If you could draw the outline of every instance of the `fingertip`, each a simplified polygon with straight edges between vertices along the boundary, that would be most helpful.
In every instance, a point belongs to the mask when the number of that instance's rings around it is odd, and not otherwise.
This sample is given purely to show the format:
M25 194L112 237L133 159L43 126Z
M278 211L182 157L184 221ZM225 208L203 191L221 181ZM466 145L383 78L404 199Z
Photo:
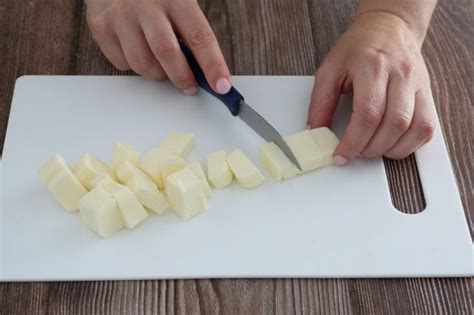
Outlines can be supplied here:
M347 164L348 160L347 158L339 154L336 154L333 159L333 165L338 166L342 166L346 164Z
M226 94L230 91L231 87L232 87L230 82L227 78L223 77L219 79L218 79L216 83L216 92L220 94Z

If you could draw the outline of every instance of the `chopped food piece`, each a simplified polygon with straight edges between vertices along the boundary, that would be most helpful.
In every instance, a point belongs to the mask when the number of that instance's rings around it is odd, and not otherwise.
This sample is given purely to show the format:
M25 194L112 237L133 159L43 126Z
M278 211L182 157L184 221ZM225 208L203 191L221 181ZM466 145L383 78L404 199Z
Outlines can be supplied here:
M113 182L115 182L114 179L107 174L105 173L99 173L97 177L95 178L90 182L91 190L97 187L104 187L109 184Z
M48 188L56 200L68 211L73 212L77 210L78 208L79 201L87 192L86 188L84 187L74 175L71 170L67 167L68 168L63 168L49 181Z
M107 193L111 195L117 203L119 210L121 214L124 225L129 229L133 228L142 221L148 217L148 214L142 205L138 200L129 187L125 186L113 181L103 186L98 186L104 189Z
M122 217L118 208L117 203L109 194L100 187L96 187L85 195L80 201L79 204L80 213L84 223L90 228L104 238L108 237L120 230L123 226Z
M304 173L324 166L324 162L322 156L320 155L319 148L312 136L310 130L305 130L295 134L285 137L285 141L288 145L292 151L299 163Z
M187 169L183 169L167 177L166 182L166 192L172 208L182 219L186 220L199 214L207 208L207 202L200 182L194 174L194 173Z
M319 149L319 153L322 157L323 165L326 166L331 165L334 151L338 145L339 141L337 137L329 128L325 127L320 127L322 128L317 128L310 130L310 132Z
M171 133L166 136L161 142L159 147L162 148L167 149L177 154L183 158L183 160L187 158L192 149L193 144L194 140L194 134L190 133Z
M230 153L227 160L229 166L240 185L245 188L252 188L257 186L264 181L264 177L258 169L247 157L241 150L237 149Z
M39 168L39 174L43 184L47 186L52 179L60 172L65 169L69 169L69 168L64 158L58 154L55 154Z
M272 142L263 144L260 149L260 156L261 162L264 167L271 176L277 181L289 179L294 177L300 173L297 167L293 164L279 147L274 143Z
M186 165L186 169L187 169L194 173L194 174L200 182L204 193L207 198L211 198L212 196L212 191L209 184L205 174L199 162L194 162Z
M159 148L150 151L144 155L140 162L140 168L151 177L160 188L164 188L164 181L166 177L179 170L185 167L185 162L183 158L177 154L167 149Z
M130 144L126 143L116 143L113 149L112 159L112 163L111 168L116 171L125 161L128 161L134 165L138 166L140 160L140 156L139 152L134 149Z
M164 195L158 189L153 180L135 166L129 162L125 162L117 171L117 175L122 184L124 184L129 187L143 206L161 215L168 207L168 204Z
M231 169L229 167L227 160L227 156L226 152L222 151L219 151L208 154L207 159L207 164L208 178L211 183L217 188L222 188L227 186L231 183L233 176Z
M85 154L77 164L73 171L75 175L79 180L88 190L92 190L91 181L96 178L99 173L105 173L115 179L115 175L113 171L110 166L101 160L90 154Z

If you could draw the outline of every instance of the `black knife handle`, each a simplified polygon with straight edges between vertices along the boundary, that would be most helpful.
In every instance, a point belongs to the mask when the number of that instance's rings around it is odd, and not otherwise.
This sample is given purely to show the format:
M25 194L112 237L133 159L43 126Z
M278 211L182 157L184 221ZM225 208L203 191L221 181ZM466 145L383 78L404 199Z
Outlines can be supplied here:
M180 46L185 56L192 71L199 86L206 91L218 99L225 104L232 114L232 115L237 116L239 112L240 108L240 102L245 99L243 97L233 86L227 94L221 94L217 93L212 89L207 80L201 68L192 53L190 49L184 44L182 40L179 40Z

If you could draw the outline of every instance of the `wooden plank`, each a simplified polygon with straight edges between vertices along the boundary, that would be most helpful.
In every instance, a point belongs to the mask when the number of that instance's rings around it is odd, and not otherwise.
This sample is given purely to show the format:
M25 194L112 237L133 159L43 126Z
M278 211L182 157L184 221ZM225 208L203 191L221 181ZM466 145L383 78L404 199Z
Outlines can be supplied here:
M0 309L2 314L31 313L189 313L275 313L280 314L303 313L373 313L409 314L414 313L443 314L447 313L470 314L472 302L471 292L473 283L471 279L262 279L230 279L223 280L104 281L61 283L22 283L0 284ZM286 74L311 75L348 24L356 3L352 1L309 0L305 1L271 0L241 0L229 1L206 0L200 2L214 28L232 72L236 74ZM15 76L20 73L105 74L120 75L101 55L88 33L82 9L76 6L79 1L63 1L61 9L54 6L55 1L36 1L32 10L26 0L0 4L0 44L2 56L7 56L0 60L0 86L8 87L0 92L1 114L5 122ZM473 6L465 1L441 0L438 6L424 49L432 79L434 93L464 206L469 217L471 230L474 207L473 176L473 119L472 88L468 85L472 80L472 28ZM400 162L385 161L394 193L394 202L411 211L422 204L422 195L416 176L413 157ZM53 25L43 25L52 19L60 19ZM0 139L4 136L5 126L0 129ZM4 20L2 14L11 18Z

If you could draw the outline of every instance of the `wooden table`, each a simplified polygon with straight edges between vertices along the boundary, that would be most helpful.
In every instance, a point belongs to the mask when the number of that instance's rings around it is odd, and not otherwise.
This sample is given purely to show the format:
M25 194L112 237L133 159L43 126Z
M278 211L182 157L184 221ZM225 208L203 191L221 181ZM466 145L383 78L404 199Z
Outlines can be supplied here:
M458 279L325 279L271 279L261 280L243 279L229 280L105 281L62 283L13 283L0 285L0 314L20 313L27 314L50 312L90 313L94 312L121 313L246 313L391 313L395 314L424 313L469 313L472 306L472 278ZM216 33L232 73L238 75L312 75L339 35L348 27L357 1L304 0L207 0L200 2ZM92 40L86 25L83 0L2 0L0 4L0 145L3 143L15 79L22 74L79 75L116 75L121 74L106 61ZM473 66L473 1L441 0L437 8L423 49L432 78L433 91L452 163L472 236L473 232L474 194L473 190L474 174L474 147ZM418 212L423 208L424 200L413 157L409 157L401 162L385 161L395 206L408 212Z

